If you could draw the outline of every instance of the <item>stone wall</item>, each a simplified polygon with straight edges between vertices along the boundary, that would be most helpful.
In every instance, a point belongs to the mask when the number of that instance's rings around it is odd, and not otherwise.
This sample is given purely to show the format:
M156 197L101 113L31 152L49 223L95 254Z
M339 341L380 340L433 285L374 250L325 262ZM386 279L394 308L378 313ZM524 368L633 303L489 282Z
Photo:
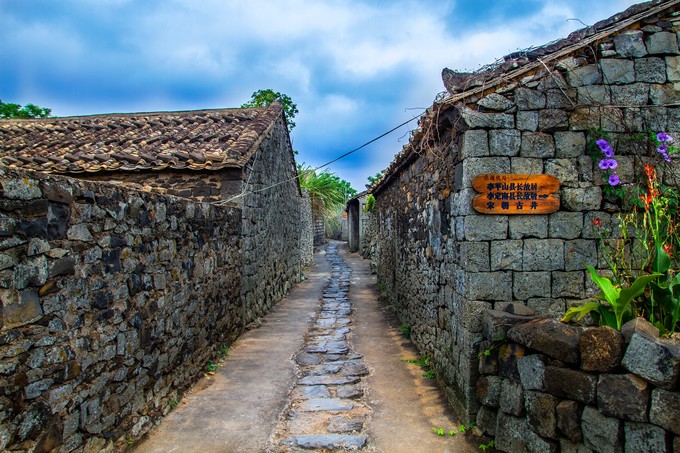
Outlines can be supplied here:
M2 193L0 200L0 308L0 451L72 451L85 446L85 451L108 451L144 434L164 414L180 400L183 392L203 374L206 364L220 345L234 338L241 326L240 241L241 210L233 207L218 207L185 199L136 191L116 185L1 169Z
M295 283L299 282L301 274L300 238L302 221L302 194L296 177L297 173L286 125L281 117L246 167L245 190L247 195L243 197L243 272L242 291L244 318L247 323L267 313L272 306L280 300Z
M476 388L480 406L477 418L477 427L495 438L495 446L499 451L584 452L674 452L680 450L680 393L678 389L678 375L680 371L680 342L676 339L658 339L658 331L640 317L624 325L621 332L607 327L578 327L543 318L534 319L527 307L509 305L507 311L490 311L485 315L483 332L485 339L480 348L479 361L480 376Z
M311 267L313 265L314 243L314 230L312 218L312 207L311 200L308 194L304 190L300 209L301 215L300 219L301 223L300 228L300 243L301 265L303 269Z
M651 18L635 26L558 59L520 75L482 93L461 96L458 103L435 104L413 140L373 191L376 201L375 263L380 283L403 322L411 326L412 338L421 352L432 357L438 378L454 408L464 421L475 419L478 408L474 385L479 377L477 363L483 313L488 309L501 309L510 302L519 302L546 316L561 316L568 306L586 301L597 290L586 277L583 263L606 269L593 220L600 219L604 228L617 229L611 212L619 209L616 200L603 195L603 187L607 184L587 146L595 141L594 128L608 135L619 163L617 172L623 182L634 182L642 163L661 160L653 145L638 136L663 130L680 137L680 95L675 85L680 81L680 54L674 20ZM487 173L554 174L560 181L560 211L545 215L481 215L472 209L473 177Z

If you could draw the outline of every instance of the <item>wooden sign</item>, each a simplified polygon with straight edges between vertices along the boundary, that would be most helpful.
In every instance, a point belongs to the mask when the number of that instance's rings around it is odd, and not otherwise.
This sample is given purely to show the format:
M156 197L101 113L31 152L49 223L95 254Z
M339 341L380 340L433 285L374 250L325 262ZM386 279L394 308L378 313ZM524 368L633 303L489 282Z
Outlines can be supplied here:
M473 198L473 208L477 211L484 214L547 214L559 210L559 199L554 194L559 188L559 180L554 176L542 174L483 174L475 177L472 183L474 189L481 194Z

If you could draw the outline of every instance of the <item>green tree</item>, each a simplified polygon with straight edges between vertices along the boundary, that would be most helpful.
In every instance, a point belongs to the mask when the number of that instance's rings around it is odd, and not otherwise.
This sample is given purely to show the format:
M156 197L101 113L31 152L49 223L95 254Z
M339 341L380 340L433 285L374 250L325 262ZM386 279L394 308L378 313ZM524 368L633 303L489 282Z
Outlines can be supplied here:
M51 113L51 109L47 108L42 108L30 103L22 107L21 105L12 103L5 103L0 100L0 119L21 118L44 118L49 117Z
M241 105L242 108L259 107L268 107L272 102L279 101L282 105L288 128L289 134L296 125L293 120L298 112L297 106L290 97L285 94L268 89L258 90L251 95L251 100Z
M351 187L350 183L340 178L336 175L326 170L318 173L311 167L304 164L298 164L298 170L300 185L309 194L312 204L312 208L313 216L317 218L322 217L327 225L331 226L337 223L338 214L343 210L346 202L358 192Z
M382 172L378 172L373 176L368 176L368 180L369 184L368 185L369 187L373 185L379 180L381 179L383 175Z

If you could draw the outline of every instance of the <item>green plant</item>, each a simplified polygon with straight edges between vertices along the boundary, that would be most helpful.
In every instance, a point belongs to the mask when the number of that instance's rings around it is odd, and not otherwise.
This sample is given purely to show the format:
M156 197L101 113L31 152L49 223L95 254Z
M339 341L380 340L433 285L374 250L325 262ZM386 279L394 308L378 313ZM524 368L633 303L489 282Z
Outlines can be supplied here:
M169 400L168 404L171 409L173 409L179 404L179 400L175 399L170 399L172 400Z
M214 372L218 370L219 366L215 362L211 361L209 361L206 367L206 370L209 372Z
M423 376L429 379L435 379L436 377L435 371L432 369L427 369L423 374Z
M224 358L228 356L229 354L230 346L227 344L225 343L221 345L217 352L217 354L219 357Z
M241 105L242 108L259 107L266 107L276 101L280 102L283 108L284 114L288 127L289 134L296 125L293 120L298 112L297 106L290 97L285 94L268 89L258 90L251 95L251 100Z
M445 436L446 434L446 432L444 428L440 428L434 427L433 426L432 431L439 436Z
M404 362L418 365L419 367L426 368L430 367L430 358L426 355L422 354L417 357L418 358L412 359L402 359Z
M374 213L376 209L376 200L373 194L369 194L366 199L366 203L363 211L367 212Z
M411 326L407 324L402 324L400 327L400 331L402 335L403 336L407 339L410 339L411 337Z
M486 452L487 449L495 447L495 442L493 439L491 440L485 444L480 444L479 447L483 452Z
M50 117L51 113L51 109L47 108L42 108L32 104L27 104L22 107L21 105L12 103L5 103L0 100L0 119L23 118L21 119L30 118L43 118Z
M457 434L455 430L453 429L452 428L449 432L449 436L453 437Z

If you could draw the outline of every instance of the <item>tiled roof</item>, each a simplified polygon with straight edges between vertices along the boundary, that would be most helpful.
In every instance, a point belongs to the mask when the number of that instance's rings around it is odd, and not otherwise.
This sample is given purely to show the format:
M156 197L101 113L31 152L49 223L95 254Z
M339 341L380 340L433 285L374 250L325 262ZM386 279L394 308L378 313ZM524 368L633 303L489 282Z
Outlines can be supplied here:
M216 170L228 167L243 167L282 114L281 104L273 103L269 107L194 111L99 115L61 118L0 120L0 162L7 166L52 173L70 173L175 169Z

